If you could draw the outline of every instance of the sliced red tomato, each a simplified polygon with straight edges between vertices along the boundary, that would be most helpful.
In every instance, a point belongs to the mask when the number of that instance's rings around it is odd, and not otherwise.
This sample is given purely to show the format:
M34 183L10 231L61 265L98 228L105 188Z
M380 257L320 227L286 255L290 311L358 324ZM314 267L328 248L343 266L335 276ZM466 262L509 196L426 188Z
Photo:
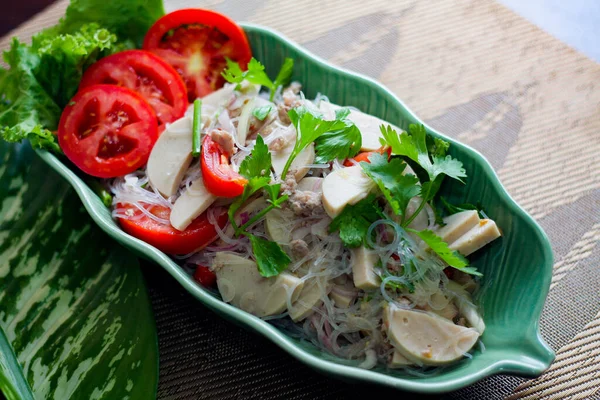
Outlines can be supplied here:
M59 145L65 154L76 166L89 175L104 178L120 176L130 173L144 165L158 136L156 116L148 103L138 94L130 89L111 85L94 85L79 91L64 109L59 123L58 134Z
M219 145L207 134L203 140L202 144L201 163L201 167L203 182L207 190L213 194L220 197L235 197L241 195L248 181L238 173L234 171L229 163L228 155L224 153Z
M198 265L196 270L193 276L196 281L204 286L209 287L214 287L216 283L216 274L207 267L202 265Z
M201 9L182 9L168 14L159 19L150 29L145 36L143 48L157 54L173 66L183 78L188 91L188 99L191 103L196 98L204 96L223 86L224 80L221 75L226 66L225 56L239 63L242 69L246 69L247 64L251 58L251 52L249 44L243 29L228 17L214 11Z
M141 50L128 50L111 55L96 62L85 71L80 84L80 89L97 84L110 84L127 87L139 93L153 108L158 119L159 125L175 121L183 116L189 104L185 84L173 67L156 55L150 52Z
M391 148L389 147L382 147L375 151L365 152L364 152L357 154L354 158L345 160L344 165L344 166L349 167L356 165L350 160L354 160L356 162L365 162L370 163L369 157L373 154L377 153L380 154L384 154L386 151L388 155L388 159L391 155Z
M136 219L118 218L118 222L125 232L151 245L168 254L187 254L205 247L217 238L216 228L209 222L205 212L194 220L183 232L174 228L169 224L163 224L145 215L137 208L130 204L119 203L116 208ZM154 205L148 208L149 212L158 217L167 220L170 216L170 209L163 206ZM223 208L215 218L222 229L228 221L227 210Z

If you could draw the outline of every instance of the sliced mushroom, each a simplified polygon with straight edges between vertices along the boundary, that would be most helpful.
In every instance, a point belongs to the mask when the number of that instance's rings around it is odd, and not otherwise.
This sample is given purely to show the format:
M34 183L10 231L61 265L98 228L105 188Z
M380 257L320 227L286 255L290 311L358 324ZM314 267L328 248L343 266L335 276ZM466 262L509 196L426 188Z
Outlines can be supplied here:
M391 343L405 358L414 363L426 365L442 365L450 363L463 357L473 346L479 338L478 332L473 329L460 326L435 314L399 308L393 305L388 304L384 310L384 328Z
M261 276L257 269L256 263L232 253L222 252L216 254L213 266L217 277L217 285L223 300L243 310L260 317L279 314L287 308L288 291L292 301L296 301L303 287L303 282L298 277L286 272L272 278L265 278Z
M375 273L374 268L378 259L378 255L365 247L363 246L351 250L351 263L353 279L355 287L365 290L374 289L378 288L380 285L380 279Z
M266 232L270 239L278 243L288 245L292 239L291 231L294 224L294 213L288 209L281 209L275 208L265 215L265 226Z
M297 299L288 310L291 319L295 322L301 321L312 314L315 308L318 308L322 303L322 292L316 279L317 278L311 278L305 282L303 287ZM330 289L326 286L326 291Z
M171 211L170 218L171 225L177 230L184 231L191 222L205 211L217 198L205 188L202 177L200 177L192 182L187 190L185 190L179 198L175 202Z
M334 171L327 175L323 182L323 206L328 215L333 218L343 211L345 205L352 205L367 197L376 187L374 181L365 174L360 166L351 166Z
M307 165L313 164L315 157L314 144L311 144L300 152L290 165L289 172L293 172L297 182L300 182L310 169ZM279 151L271 151L272 157L272 166L278 177L281 176L284 168L293 150L295 143L292 141Z
M380 125L389 125L399 133L402 133L401 129L387 122L376 117L354 109L351 109L347 118L354 123L361 132L362 142L361 151L374 151L380 148L381 144L379 140L382 137L380 129ZM341 108L339 105L321 101L319 105L320 110L324 115L326 119L331 119L335 118L335 111Z
M448 245L450 249L459 251L462 255L467 256L471 254L497 238L501 236L501 234L496 224L493 220L486 219L482 219L475 226L453 242Z
M444 241L447 243L451 243L455 241L460 237L477 225L480 221L477 210L467 210L448 216L443 219L445 225L437 230L436 234Z
M451 280L450 279L446 285L447 290L455 295L455 302L458 308L459 314L463 316L469 325L480 334L483 334L485 328L485 324L482 317L477 308L474 304L470 294L463 286Z
M189 167L192 161L192 118L188 117L184 117L170 124L167 124L165 131L160 135L152 150L147 163L147 175L152 185L162 194L167 197L173 196L177 191L185 173Z
M413 365L412 363L397 350L395 350L392 355L392 357L388 365L391 368L400 368L408 366Z

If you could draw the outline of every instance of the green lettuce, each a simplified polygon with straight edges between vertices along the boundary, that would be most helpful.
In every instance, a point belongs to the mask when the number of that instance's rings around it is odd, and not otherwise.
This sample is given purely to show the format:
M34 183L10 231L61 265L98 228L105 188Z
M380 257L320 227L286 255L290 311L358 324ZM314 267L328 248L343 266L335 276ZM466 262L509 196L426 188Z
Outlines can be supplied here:
M10 49L3 54L9 69L0 68L0 138L10 142L20 142L26 139L35 147L59 152L60 148L52 131L56 131L62 110L76 92L85 69L99 59L114 52L141 45L144 35L153 23L165 13L161 0L130 0L126 1L88 0L73 0L67 9L65 17L58 24L33 36L31 46L14 39Z

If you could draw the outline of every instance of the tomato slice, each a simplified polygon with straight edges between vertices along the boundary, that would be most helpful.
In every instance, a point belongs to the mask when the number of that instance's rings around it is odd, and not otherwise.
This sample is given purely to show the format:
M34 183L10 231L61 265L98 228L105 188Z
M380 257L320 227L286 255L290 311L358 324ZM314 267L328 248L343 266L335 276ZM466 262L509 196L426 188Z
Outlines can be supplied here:
M350 166L356 165L350 160L354 160L356 162L365 162L370 163L369 157L373 154L378 153L383 155L386 151L388 154L388 158L391 157L391 148L389 147L382 147L374 151L366 152L362 152L356 155L354 158L345 160L344 164L343 165L347 167L352 167Z
M116 208L131 216L135 219L118 218L118 222L125 232L151 245L168 254L187 254L203 248L214 241L218 237L215 227L209 222L205 212L195 219L183 232L174 228L169 224L163 224L145 215L134 205L127 203L119 203ZM171 212L169 208L157 205L151 205L147 210L157 217L168 220ZM222 229L228 221L227 211L224 207L216 216L217 222Z
M173 67L156 55L150 52L141 50L128 50L111 55L100 60L88 68L83 75L79 88L81 89L96 84L112 84L129 88L139 93L153 108L160 124L172 122L182 117L189 106L185 84Z
M228 17L214 11L201 9L181 9L168 14L159 19L148 31L144 40L143 48L157 54L173 66L183 78L188 91L188 99L191 103L196 98L204 96L223 86L224 82L221 73L226 66L225 56L238 62L244 70L251 57L251 50L245 34L241 27Z
M64 109L59 123L58 132L59 145L65 154L76 166L89 175L104 178L120 176L130 173L144 165L158 136L156 117L150 105L137 93L127 88L110 85L94 85L79 91Z
M241 195L248 180L233 170L229 163L228 155L224 154L220 146L207 134L203 140L202 144L201 163L201 167L203 182L207 190L216 196L223 197L235 197Z
M193 276L196 281L202 285L208 287L214 287L216 283L216 274L207 267L202 265L198 265L196 270Z

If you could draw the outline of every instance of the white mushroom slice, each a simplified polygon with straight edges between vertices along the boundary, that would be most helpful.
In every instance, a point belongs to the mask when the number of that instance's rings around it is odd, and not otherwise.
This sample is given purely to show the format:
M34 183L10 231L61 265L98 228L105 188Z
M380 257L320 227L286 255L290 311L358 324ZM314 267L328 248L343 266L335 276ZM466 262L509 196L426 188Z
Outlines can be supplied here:
M185 173L192 161L192 118L188 117L184 117L170 124L167 124L165 131L161 134L153 147L147 163L147 175L152 185L162 194L167 197L173 196L177 191Z
M275 208L265 215L265 226L266 232L270 239L281 244L289 244L292 239L291 231L294 224L294 215L292 211L288 209L281 209Z
M242 215L249 215L254 214L263 209L267 207L267 203L263 197L259 197L246 204L237 211L234 216L236 222L239 226L242 221ZM225 231L226 236L232 237L234 233L234 228L230 223Z
M265 278L260 275L254 262L231 253L221 252L216 255L213 266L217 277L217 285L223 300L243 310L260 317L279 314L286 309L289 290L292 302L296 300L303 287L303 283L298 277L286 272L272 278Z
M318 177L306 177L300 181L297 185L296 190L303 191L312 191L318 193L322 192L322 187L324 178Z
M453 242L477 225L480 221L480 220L477 210L467 210L448 216L443 219L445 226L438 229L436 233L441 239L447 243L451 243Z
M444 365L459 359L473 347L479 337L478 332L473 329L460 326L434 314L412 310L402 309L388 304L384 310L384 327L391 344L405 357L410 361L418 364L431 365Z
M361 132L362 140L361 151L374 151L380 148L381 144L379 140L382 137L380 129L380 125L390 125L399 133L403 132L401 129L389 123L374 116L352 109L347 118L354 123ZM335 110L342 108L338 105L326 102L320 102L319 107L326 119L331 119L335 118Z
M463 316L469 325L480 334L483 334L485 328L485 324L482 317L477 308L474 304L470 294L463 286L451 280L449 280L445 287L455 296L455 302L458 308L459 314Z
M289 169L289 173L293 172L296 180L298 183L307 174L310 168L306 166L313 163L315 157L314 144L311 144L302 150L292 162ZM295 143L292 141L285 147L278 151L271 151L272 157L272 166L278 177L279 175L280 177L294 147Z
M400 368L408 366L413 365L410 361L399 352L395 350L392 355L392 357L388 365L391 368Z
M321 294L322 294L321 290L315 278L306 281L297 299L288 310L291 319L295 322L301 321L313 313L315 308L319 307L322 302Z
M485 219L481 219L477 225L453 242L449 244L449 249L459 251L462 255L467 256L471 254L497 238L501 236L501 234L496 224L493 220Z
M189 187L175 202L171 211L170 218L171 225L177 230L184 231L191 222L205 211L217 198L205 188L202 177L200 177L192 182Z
M352 205L367 197L371 191L375 190L376 186L375 182L365 174L360 166L353 166L339 169L327 175L323 182L323 205L325 210L330 217L334 218L343 210L346 205Z
M380 285L380 278L375 274L374 269L376 263L378 259L378 255L363 246L351 250L351 263L353 279L355 287L365 290L378 288Z

